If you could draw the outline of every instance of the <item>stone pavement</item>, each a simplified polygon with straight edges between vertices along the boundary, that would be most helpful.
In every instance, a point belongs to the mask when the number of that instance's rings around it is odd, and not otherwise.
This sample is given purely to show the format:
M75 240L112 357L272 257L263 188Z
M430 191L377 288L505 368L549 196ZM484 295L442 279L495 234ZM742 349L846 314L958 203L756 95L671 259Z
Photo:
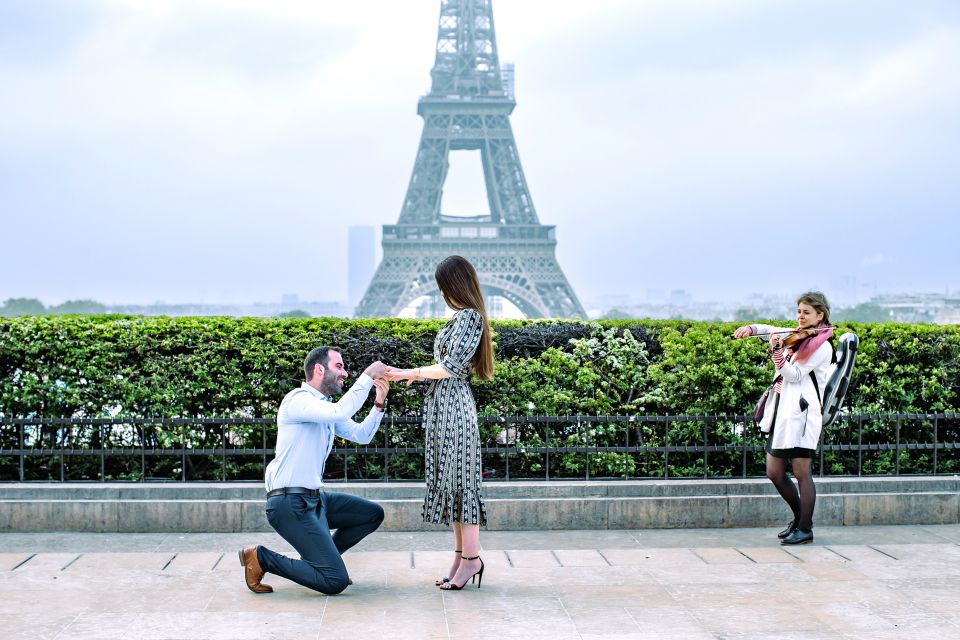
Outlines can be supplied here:
M338 596L323 596L270 574L265 581L277 591L258 596L245 589L236 550L260 542L278 550L290 549L276 535L264 533L204 534L0 533L0 616L3 638L155 638L507 638L624 638L673 640L760 639L920 638L927 640L960 639L960 525L817 527L815 544L784 549L776 542L776 529L695 529L483 532L482 539L486 569L482 588L444 593L431 584L450 559L448 532L376 532L344 557L355 584Z

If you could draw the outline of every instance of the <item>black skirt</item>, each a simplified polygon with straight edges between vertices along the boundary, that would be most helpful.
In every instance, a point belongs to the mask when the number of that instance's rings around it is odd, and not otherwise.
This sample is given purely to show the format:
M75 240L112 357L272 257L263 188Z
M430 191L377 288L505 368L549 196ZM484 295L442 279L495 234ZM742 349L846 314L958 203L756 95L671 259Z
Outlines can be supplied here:
M771 422L771 426L765 447L765 451L773 457L790 460L796 458L813 458L816 452L812 449L797 447L786 449L775 449L771 447L772 443L777 415L777 411L779 404L780 396L778 393L775 399L774 414Z

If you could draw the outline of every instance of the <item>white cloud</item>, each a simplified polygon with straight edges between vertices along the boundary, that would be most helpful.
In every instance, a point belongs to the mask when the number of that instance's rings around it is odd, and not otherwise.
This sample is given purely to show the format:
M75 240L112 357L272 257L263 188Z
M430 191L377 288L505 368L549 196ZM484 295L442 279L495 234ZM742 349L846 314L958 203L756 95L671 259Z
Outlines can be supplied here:
M871 63L858 77L854 78L842 97L847 104L856 109L895 109L922 110L933 105L956 106L960 104L960 30L940 29L916 38L884 53Z

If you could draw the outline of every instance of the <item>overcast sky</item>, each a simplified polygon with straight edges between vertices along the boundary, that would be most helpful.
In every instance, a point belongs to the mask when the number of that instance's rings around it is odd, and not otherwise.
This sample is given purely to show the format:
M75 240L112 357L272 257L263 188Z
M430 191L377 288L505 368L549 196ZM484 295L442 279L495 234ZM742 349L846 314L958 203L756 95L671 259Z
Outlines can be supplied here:
M501 61L515 63L517 107L511 121L540 222L557 226L559 262L587 308L618 293L642 300L648 289L685 289L701 301L744 297L752 292L791 295L816 286L839 302L880 292L960 290L960 261L957 256L960 177L960 1L941 0L496 0L494 10ZM0 0L0 218L2 222L0 297L38 297L49 305L83 297L111 303L274 301L291 292L306 300L346 300L347 227L396 223L421 131L416 102L429 88L440 0ZM456 159L445 197L445 213L487 206L469 157Z

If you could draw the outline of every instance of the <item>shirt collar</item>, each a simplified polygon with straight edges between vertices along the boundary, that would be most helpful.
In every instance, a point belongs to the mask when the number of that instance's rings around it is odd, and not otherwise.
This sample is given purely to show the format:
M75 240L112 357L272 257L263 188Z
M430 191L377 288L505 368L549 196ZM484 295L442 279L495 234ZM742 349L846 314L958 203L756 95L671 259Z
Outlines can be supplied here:
M319 391L304 381L301 385L301 389L305 390L311 393L315 396L322 400L329 401L332 399L330 397L323 394Z

